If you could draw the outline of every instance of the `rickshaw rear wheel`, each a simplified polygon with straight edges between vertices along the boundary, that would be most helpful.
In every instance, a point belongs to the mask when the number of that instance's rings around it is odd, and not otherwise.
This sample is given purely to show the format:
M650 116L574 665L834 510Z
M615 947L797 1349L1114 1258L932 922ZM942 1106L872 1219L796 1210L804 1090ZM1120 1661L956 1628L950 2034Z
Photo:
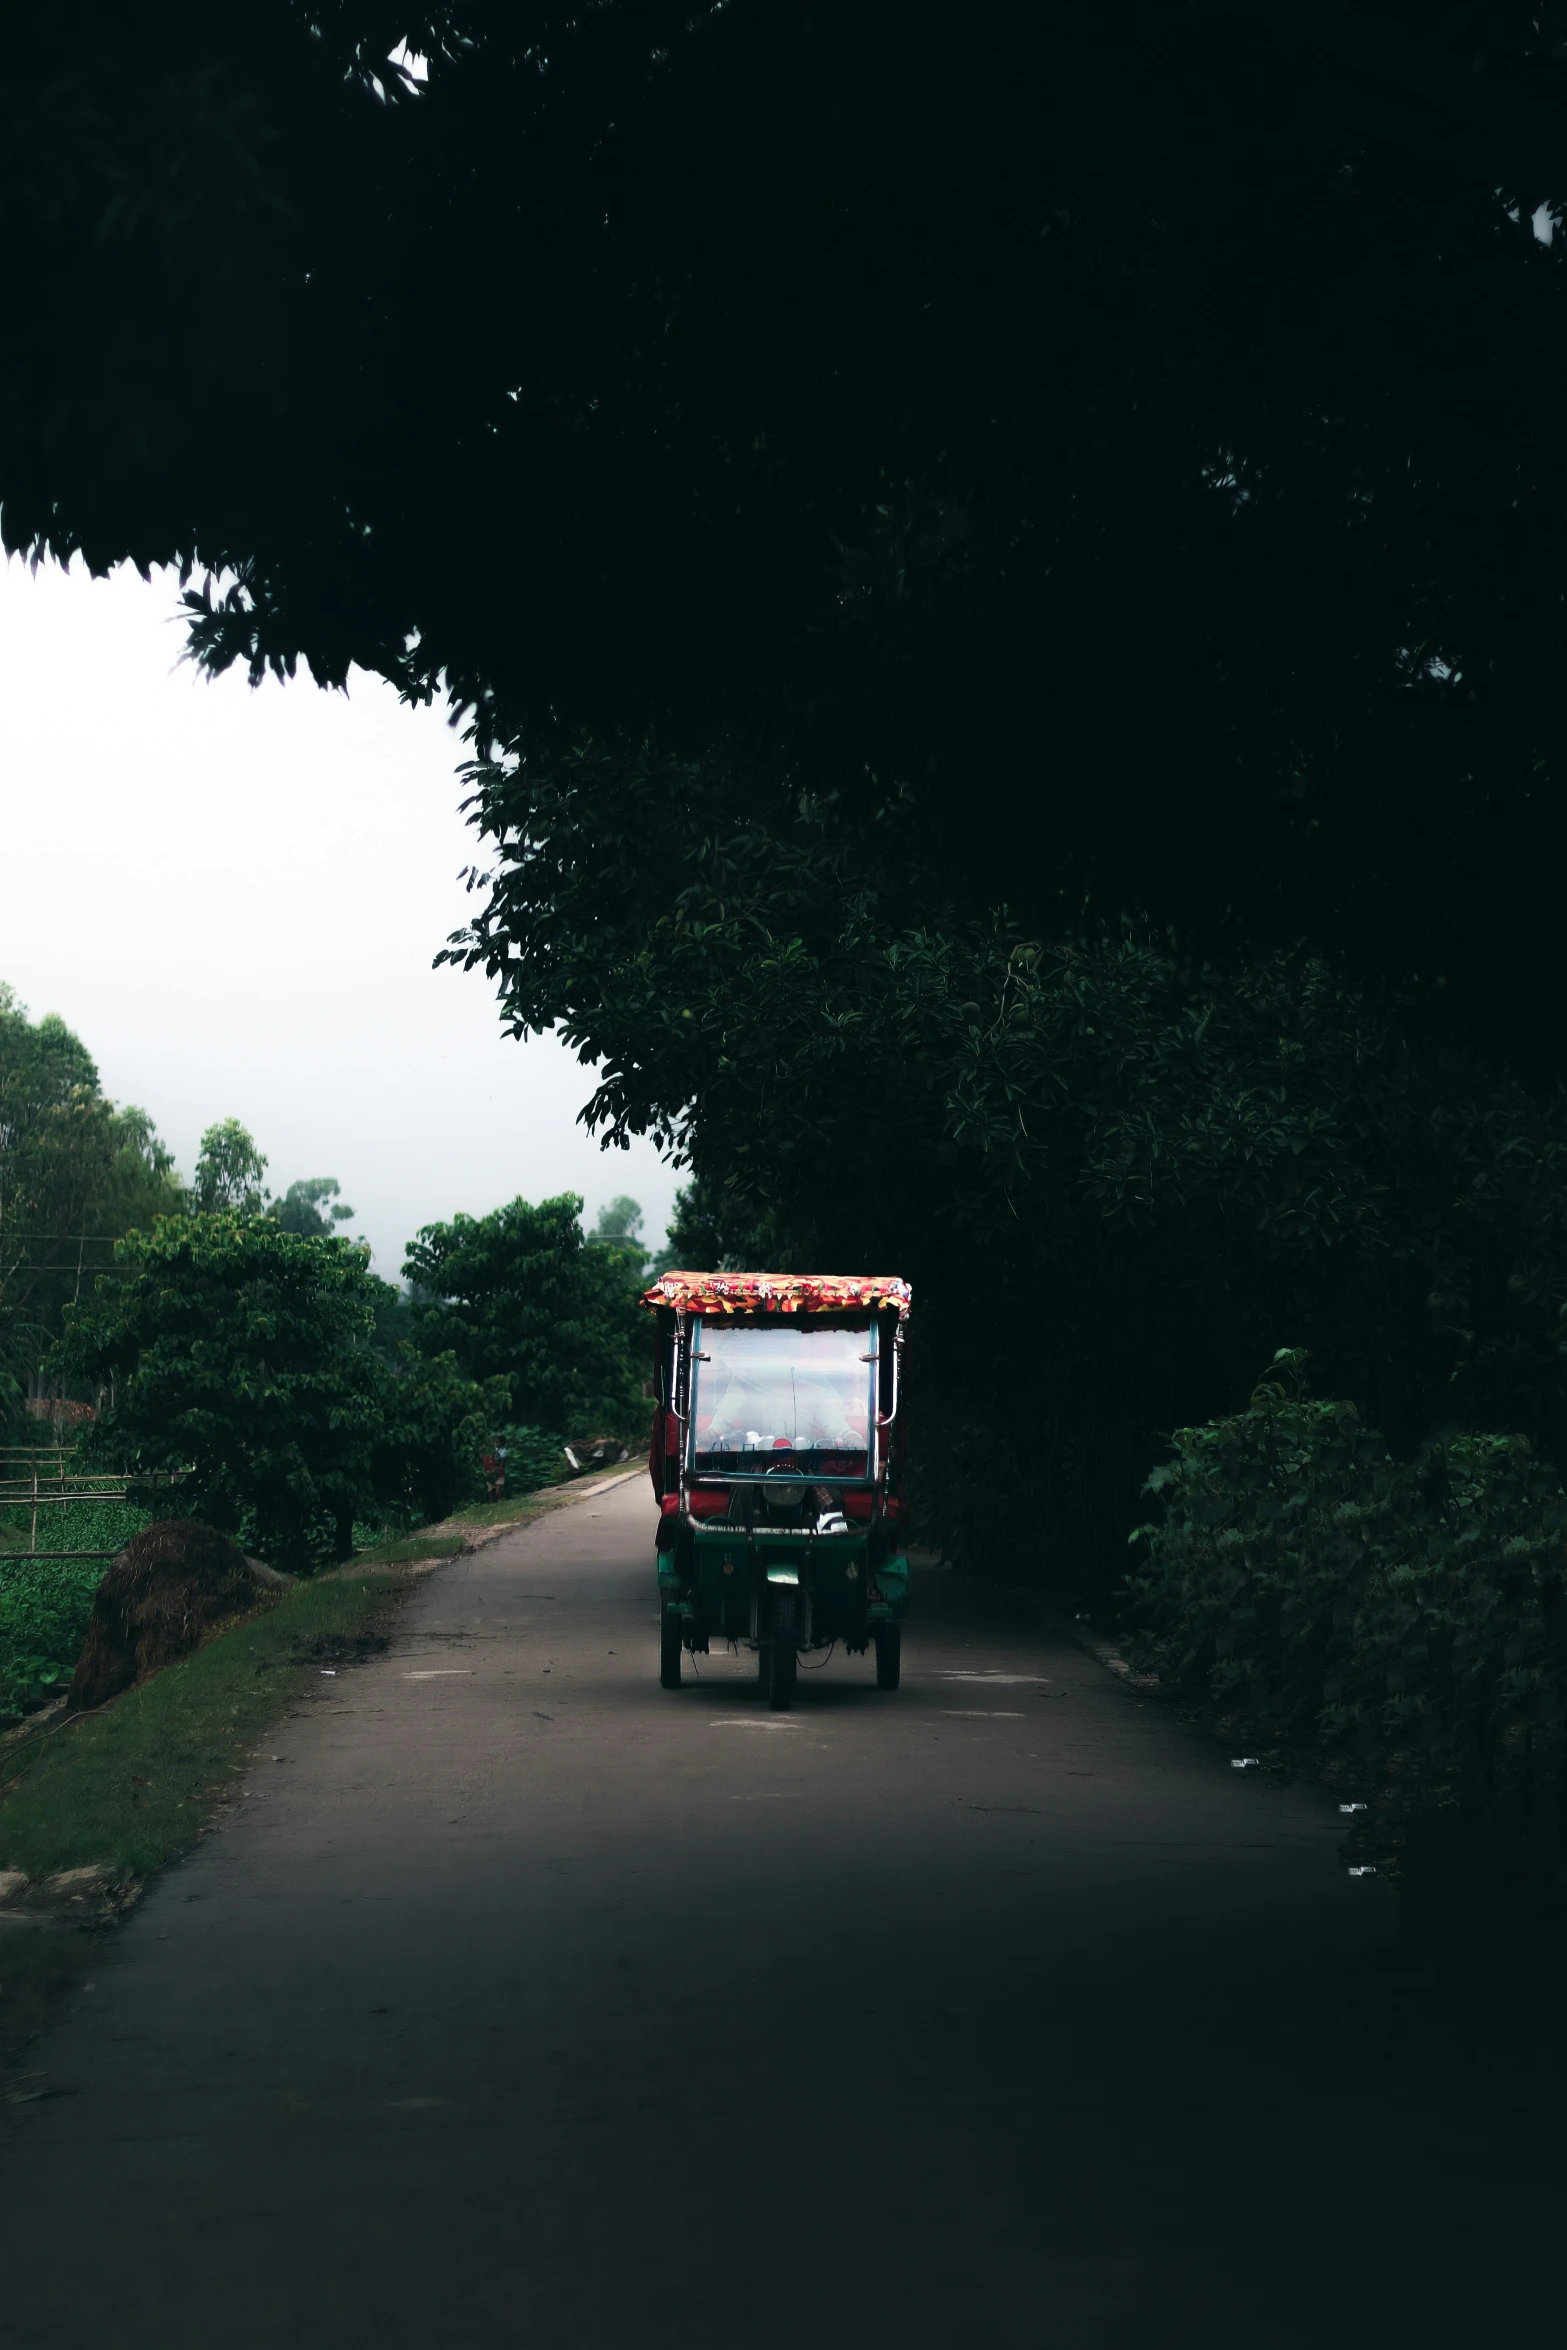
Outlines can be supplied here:
M899 1687L901 1668L901 1626L893 1623L877 1627L875 1632L876 1678L878 1689L895 1690Z
M797 1603L793 1593L776 1597L773 1602L769 1644L767 1649L768 1667L767 1687L770 1710L787 1710L795 1687L797 1655Z
M682 1622L679 1614L667 1609L661 1619L660 1664L660 1681L663 1688L680 1688L682 1675Z

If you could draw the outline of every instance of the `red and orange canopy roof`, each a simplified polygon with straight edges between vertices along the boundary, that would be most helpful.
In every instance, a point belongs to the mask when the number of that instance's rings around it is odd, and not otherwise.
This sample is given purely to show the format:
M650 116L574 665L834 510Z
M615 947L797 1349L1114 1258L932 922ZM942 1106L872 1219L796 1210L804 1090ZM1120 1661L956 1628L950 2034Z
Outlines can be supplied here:
M648 1308L667 1307L696 1314L765 1313L805 1315L894 1308L902 1319L910 1313L910 1284L896 1276L799 1275L756 1272L732 1273L669 1271L658 1278L642 1297Z

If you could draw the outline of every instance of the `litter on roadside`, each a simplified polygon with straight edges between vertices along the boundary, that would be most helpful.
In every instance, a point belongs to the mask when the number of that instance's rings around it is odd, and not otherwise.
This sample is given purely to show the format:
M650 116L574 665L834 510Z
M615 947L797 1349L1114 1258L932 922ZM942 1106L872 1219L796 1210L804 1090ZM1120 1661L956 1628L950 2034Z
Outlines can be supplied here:
M1253 1756L1245 1756L1231 1759L1231 1767L1238 1770L1242 1770L1253 1767L1260 1767L1260 1758Z
M1347 1873L1352 1877L1375 1876L1378 1872L1375 1864L1351 1864Z
M336 1677L336 1672L335 1668L321 1668L320 1677Z
M1348 1815L1363 1812L1368 1808L1364 1802L1353 1801L1349 1802L1341 1802L1338 1807L1341 1814Z

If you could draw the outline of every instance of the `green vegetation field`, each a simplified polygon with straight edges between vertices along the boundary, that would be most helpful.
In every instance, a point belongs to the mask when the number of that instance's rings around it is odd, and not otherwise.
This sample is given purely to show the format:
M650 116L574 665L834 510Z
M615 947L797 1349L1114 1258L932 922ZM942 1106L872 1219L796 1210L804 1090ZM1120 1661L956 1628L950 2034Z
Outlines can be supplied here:
M56 1552L72 1550L117 1550L149 1521L147 1513L124 1502L74 1498L62 1505L48 1500L39 1503L37 1537L38 1549ZM0 1558L32 1548L30 1503L0 1507Z
M103 1559L51 1557L50 1552L117 1549L147 1522L146 1514L120 1503L84 1501L40 1508L39 1541L47 1546L35 1555L23 1551L29 1536L29 1513L22 1509L0 1510L0 1727L46 1702L68 1685L85 1636L92 1600L106 1563Z

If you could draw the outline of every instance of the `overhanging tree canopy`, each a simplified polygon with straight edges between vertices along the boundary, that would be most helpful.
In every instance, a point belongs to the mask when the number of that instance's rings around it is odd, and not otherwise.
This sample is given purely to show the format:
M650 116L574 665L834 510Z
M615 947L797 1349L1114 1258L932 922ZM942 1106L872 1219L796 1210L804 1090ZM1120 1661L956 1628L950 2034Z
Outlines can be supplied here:
M233 571L237 584L195 615L203 656L342 676L355 660L421 695L449 687L539 777L589 737L599 746L545 852L567 864L601 848L627 753L699 764L711 783L634 844L651 872L739 814L787 848L803 791L835 834L838 873L971 912L1005 895L1031 924L1086 892L1216 933L1309 937L1461 990L1515 1050L1555 1052L1552 838L1562 762L1562 236L1567 20L1502 0L1430 14L1406 0L1288 14L1245 0L1104 10L781 5L553 7L175 4L125 14L76 0L13 33L0 176L14 265L0 378L0 499L8 545ZM420 81L387 62L400 41L428 62Z

